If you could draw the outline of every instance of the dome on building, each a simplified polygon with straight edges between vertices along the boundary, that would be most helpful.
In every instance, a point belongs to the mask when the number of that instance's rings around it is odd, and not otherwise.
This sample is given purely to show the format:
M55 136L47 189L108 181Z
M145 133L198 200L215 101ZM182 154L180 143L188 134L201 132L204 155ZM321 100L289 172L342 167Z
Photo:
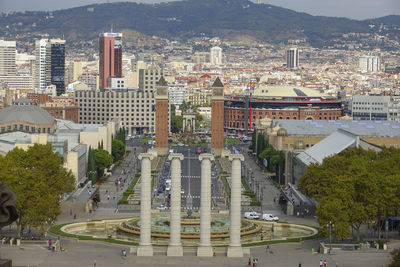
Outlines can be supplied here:
M294 143L294 149L299 150L305 149L305 144L303 140L296 140Z
M277 132L277 136L287 136L288 134L286 129L284 128L280 128Z
M34 124L39 125L41 124L46 125L53 124L56 120L45 110L33 105L13 105L0 110L0 124L5 124L15 122L20 122Z

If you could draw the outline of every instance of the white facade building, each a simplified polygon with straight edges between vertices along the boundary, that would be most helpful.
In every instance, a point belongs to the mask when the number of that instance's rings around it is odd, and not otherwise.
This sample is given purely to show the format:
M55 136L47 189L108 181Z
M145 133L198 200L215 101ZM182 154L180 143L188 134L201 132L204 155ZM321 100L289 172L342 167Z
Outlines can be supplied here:
M16 42L14 41L8 41L0 40L0 75L11 75L11 76L16 74Z
M286 51L286 64L287 68L293 69L299 67L299 52L297 48L291 48L287 50Z
M219 47L212 47L210 50L210 63L213 65L218 65L222 64L222 49Z
M49 66L50 64L50 51L48 48L48 40L46 39L42 39L40 40L36 40L35 45L35 58L36 56L35 65L35 72L34 85L35 89L39 92L43 92L46 90L46 86L50 83L51 78L50 76L51 70Z
M375 72L379 71L380 67L380 58L376 56L363 56L359 58L359 67L361 71L374 72Z
M108 86L106 87L110 88L114 88L121 89L125 88L125 78L119 78L113 77L109 77L108 80Z
M188 103L189 101L189 97L188 90L186 86L187 85L179 84L174 84L172 85L168 85L169 97L169 104L172 105L181 105L184 103L182 102Z
M390 97L388 96L359 95L353 95L352 100L352 115L353 119L358 120L389 120L389 111Z

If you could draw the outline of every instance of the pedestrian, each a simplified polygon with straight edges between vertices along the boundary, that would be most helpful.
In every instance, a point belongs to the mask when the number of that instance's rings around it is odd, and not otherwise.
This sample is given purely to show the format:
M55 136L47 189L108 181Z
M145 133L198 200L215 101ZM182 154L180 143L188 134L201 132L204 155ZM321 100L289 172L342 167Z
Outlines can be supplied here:
M47 249L51 250L52 242L51 238L49 241L49 248Z
M323 267L327 267L327 262L328 261L324 260L323 265Z
M95 267L96 267L97 263L96 260L94 260L93 265Z
M46 240L46 246L48 250L49 248L49 240Z
M251 258L249 258L248 262L248 266L251 266Z
M255 264L255 259L254 257L252 261L253 267L255 267L256 262Z
M301 216L300 215L300 212L298 210L297 212L297 217Z
M266 248L266 252L267 254L270 250L270 246L268 242Z
M216 250L217 249L213 248L213 256L216 256Z
M70 216L72 216L72 209L70 209Z
M110 195L107 195L107 200L110 200Z
M302 265L300 261L298 267L301 267Z
M321 259L319 265L321 267L323 267L323 263Z
M258 262L258 258L256 258L255 261L255 267L257 267Z
M74 214L74 219L76 219L76 215L77 216L75 212Z

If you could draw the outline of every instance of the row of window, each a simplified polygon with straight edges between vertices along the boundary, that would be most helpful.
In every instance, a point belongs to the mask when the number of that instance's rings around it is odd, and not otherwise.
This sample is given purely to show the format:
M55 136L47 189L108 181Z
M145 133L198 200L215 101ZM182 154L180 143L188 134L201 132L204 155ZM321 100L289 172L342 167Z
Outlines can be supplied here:
M87 103L85 102L91 103L92 101L92 99L77 99L74 101L78 104L80 102ZM97 103L105 103L105 101L103 98L102 100L98 99L97 99ZM126 102L128 105L131 101L131 104L134 104L135 101L132 100L132 101L127 100ZM114 100L111 100L109 101L106 102L114 103L114 102ZM136 102L137 104L140 103L140 102L137 98ZM145 100L141 100L141 104L142 103L145 103ZM146 103L150 103L150 100L146 100ZM93 99L93 103L95 103L96 101L96 99ZM119 103L119 100L116 100L115 102L118 103ZM124 100L121 100L121 103L124 103ZM154 103L154 100L151 100L151 103Z
M353 102L353 104L364 105L384 105L384 103L382 102Z
M19 131L33 133L50 133L52 129L48 128L37 128L33 126L25 126L21 124L19 125L15 124L12 126L10 125L1 127L1 131L2 133L9 132L14 131L12 132Z

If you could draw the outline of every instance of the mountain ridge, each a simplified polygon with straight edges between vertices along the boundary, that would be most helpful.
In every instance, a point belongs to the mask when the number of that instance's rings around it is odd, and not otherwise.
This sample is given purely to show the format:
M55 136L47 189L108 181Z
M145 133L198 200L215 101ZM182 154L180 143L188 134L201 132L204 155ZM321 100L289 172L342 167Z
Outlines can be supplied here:
M256 4L247 0L185 0L155 4L147 4L131 2L125 2L94 4L49 12L39 11L15 12L11 15L1 15L0 20L0 33L3 29L9 34L21 34L31 32L46 32L51 35L64 34L68 40L75 41L93 39L97 37L99 33L109 30L112 23L118 31L133 30L151 36L156 36L166 38L178 38L185 39L203 34L211 37L216 36L227 38L242 34L254 37L262 42L284 42L290 39L300 39L305 38L313 44L323 44L337 37L350 32L363 33L379 33L378 24L395 25L388 30L394 39L399 39L400 30L392 30L400 26L400 16L392 15L374 19L358 20L336 17L314 16L305 13L267 4ZM371 24L376 26L371 28Z

